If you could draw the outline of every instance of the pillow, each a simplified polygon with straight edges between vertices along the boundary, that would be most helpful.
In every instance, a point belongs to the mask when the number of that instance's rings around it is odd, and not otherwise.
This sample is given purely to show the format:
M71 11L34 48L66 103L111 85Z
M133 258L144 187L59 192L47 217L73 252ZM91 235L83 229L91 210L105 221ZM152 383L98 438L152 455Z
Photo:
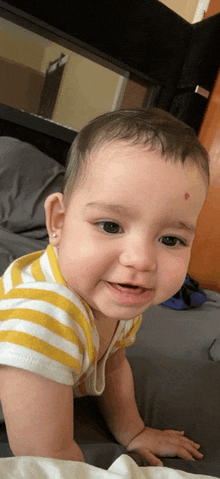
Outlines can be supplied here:
M13 233L0 227L0 277L2 276L9 265L16 259L27 254L34 252L38 250L43 250L47 247L48 243L48 238L36 239L24 236L24 235Z
M8 137L0 137L0 226L14 233L18 233L27 237L37 239L41 239L47 237L47 232L45 223L44 202L47 196L56 191L60 191L65 168L57 162L33 146L14 138Z

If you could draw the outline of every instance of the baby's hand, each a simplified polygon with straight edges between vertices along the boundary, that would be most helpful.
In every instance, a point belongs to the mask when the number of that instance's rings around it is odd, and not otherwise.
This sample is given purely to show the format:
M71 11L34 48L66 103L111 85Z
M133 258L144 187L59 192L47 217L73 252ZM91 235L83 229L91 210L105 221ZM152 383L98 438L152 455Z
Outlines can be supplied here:
M185 437L183 431L165 430L164 431L145 427L143 431L131 441L127 447L127 452L136 452L144 458L150 466L163 466L163 462L155 456L168 457L173 457L177 456L181 458L191 460L200 459L204 456L198 451L200 445Z

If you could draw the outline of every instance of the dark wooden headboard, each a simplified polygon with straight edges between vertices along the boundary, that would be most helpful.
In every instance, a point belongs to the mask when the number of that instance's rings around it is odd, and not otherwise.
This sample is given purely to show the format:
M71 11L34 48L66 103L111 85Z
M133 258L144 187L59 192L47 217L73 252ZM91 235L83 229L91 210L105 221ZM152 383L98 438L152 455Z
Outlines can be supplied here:
M8 0L7 2L0 0L0 16L1 16L50 40L66 46L74 44L95 55L136 75L157 87L157 95L153 98L153 105L171 112L175 116L191 126L198 132L208 103L208 97L214 85L219 66L220 36L220 13L195 24L191 24L158 0L62 0L56 9L52 0L27 1L23 0Z

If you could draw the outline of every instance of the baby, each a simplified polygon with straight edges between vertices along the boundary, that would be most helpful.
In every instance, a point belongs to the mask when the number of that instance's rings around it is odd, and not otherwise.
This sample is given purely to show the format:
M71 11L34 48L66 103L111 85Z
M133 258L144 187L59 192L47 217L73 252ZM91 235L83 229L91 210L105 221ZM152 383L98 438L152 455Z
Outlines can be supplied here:
M15 456L41 456L67 460L84 461L83 453L74 439L74 396L95 395L107 424L115 439L129 451L139 453L149 465L162 466L162 460L158 457L173 456L193 460L202 458L198 444L185 437L183 431L153 429L144 424L136 406L131 368L126 357L126 347L132 344L141 322L141 313L148 308L166 301L180 289L186 276L197 220L207 194L209 179L208 154L198 140L192 129L162 110L151 108L146 110L116 111L97 117L81 130L70 150L64 183L63 192L52 193L45 201L46 222L50 243L45 251L38 251L18 259L5 272L0 283L0 341L0 394L10 445Z

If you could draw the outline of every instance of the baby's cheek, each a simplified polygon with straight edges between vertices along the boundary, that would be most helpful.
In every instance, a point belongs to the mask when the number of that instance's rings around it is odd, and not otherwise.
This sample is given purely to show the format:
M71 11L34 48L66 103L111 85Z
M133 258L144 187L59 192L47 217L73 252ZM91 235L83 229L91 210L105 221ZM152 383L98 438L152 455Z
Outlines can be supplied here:
M171 297L180 289L185 280L185 279L187 272L189 261L190 254L188 253L184 255L184 258L172 259L168 262L167 275L166 282L166 286L168 293L170 298Z

